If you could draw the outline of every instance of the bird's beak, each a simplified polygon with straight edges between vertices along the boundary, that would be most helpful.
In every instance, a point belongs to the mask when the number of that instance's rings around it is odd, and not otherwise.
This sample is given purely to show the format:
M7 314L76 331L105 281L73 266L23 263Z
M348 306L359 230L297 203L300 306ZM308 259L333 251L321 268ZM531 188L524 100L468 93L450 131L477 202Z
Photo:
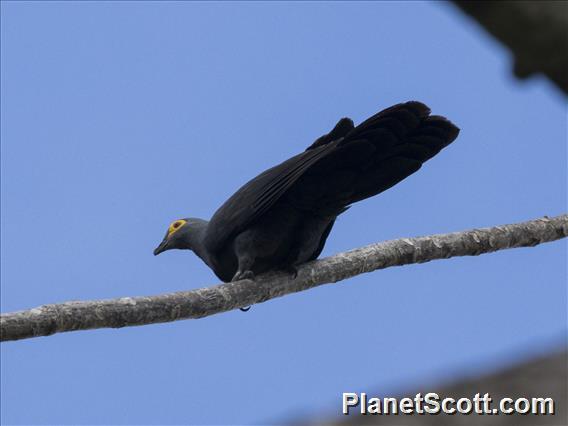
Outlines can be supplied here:
M153 252L153 253L155 256L167 250L168 250L168 240L166 239L164 239L159 245Z

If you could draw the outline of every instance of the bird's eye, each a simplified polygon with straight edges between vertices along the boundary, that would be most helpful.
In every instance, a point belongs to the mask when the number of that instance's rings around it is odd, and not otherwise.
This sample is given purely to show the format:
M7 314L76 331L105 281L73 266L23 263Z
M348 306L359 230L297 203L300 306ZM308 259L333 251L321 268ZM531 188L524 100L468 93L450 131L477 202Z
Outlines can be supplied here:
M178 220L171 223L168 229L168 235L171 235L172 234L181 228L187 221L183 220Z

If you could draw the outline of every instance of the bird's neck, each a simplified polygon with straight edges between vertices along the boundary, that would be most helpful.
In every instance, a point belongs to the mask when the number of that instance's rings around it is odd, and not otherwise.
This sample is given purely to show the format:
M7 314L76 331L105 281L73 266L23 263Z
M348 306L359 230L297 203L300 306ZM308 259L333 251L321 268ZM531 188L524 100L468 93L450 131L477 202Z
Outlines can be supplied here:
M194 227L189 235L189 245L187 248L191 250L209 266L212 267L210 257L205 245L204 241L207 229L208 222L204 221L203 220L203 224L198 227Z

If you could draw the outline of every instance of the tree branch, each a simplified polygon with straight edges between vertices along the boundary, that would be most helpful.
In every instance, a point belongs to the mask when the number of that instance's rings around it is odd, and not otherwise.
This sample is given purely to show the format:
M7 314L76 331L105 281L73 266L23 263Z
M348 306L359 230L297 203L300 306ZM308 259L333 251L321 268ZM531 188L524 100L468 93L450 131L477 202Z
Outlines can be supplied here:
M296 280L283 273L273 273L260 276L254 281L246 280L188 291L145 297L128 297L117 299L44 305L30 310L3 314L0 318L0 336L2 341L15 340L48 335L61 332L102 328L115 328L203 317L266 301L270 299L305 290L324 284L336 282L363 273L385 268L459 256L472 256L511 248L532 246L566 237L568 233L568 214L552 218L543 218L521 223L424 237L399 239L375 244L304 264L299 268Z
M517 77L525 78L535 73L543 73L563 91L568 95L568 2L562 1L484 1L454 0L454 3L466 13L474 18L491 34L512 50L515 59L514 72Z

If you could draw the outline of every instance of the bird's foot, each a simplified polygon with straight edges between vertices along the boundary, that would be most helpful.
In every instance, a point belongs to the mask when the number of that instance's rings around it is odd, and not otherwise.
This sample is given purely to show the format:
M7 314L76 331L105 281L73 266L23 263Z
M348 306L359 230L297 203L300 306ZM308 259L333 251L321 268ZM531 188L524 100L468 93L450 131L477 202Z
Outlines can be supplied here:
M254 280L255 276L253 272L251 270L247 270L243 271L238 270L233 277L231 281L232 282L233 282L246 279ZM239 308L242 312L246 312L250 310L251 306L250 306L243 308Z
M233 282L246 279L253 280L255 279L255 275L251 270L247 270L243 271L238 270L235 274L231 280L231 282Z
M289 274L292 276L292 280L294 280L297 278L298 274L298 269L293 265L289 266L284 269L284 272Z

